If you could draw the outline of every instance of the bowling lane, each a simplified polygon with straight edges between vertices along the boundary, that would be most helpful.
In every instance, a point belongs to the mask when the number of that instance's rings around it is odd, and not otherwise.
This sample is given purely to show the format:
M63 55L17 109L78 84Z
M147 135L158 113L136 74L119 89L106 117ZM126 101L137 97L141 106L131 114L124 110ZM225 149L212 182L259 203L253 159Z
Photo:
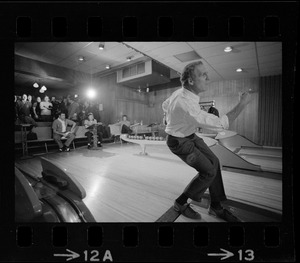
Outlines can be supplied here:
M219 144L223 146L230 151L226 154L218 157L223 162L224 166L234 167L244 169L251 169L251 164L253 164L253 171L258 169L254 166L258 166L264 171L268 171L276 173L282 173L282 147L268 147L258 145L252 142L244 137L237 134L237 135L219 140ZM241 160L239 160L233 156L228 159L227 155L231 152L247 161L249 163L245 163ZM231 159L235 159L232 163Z
M261 170L268 171L278 173L282 173L282 160L281 158L277 158L265 156L247 155L242 155L241 153L241 157L247 161L256 165L258 165L263 169Z
M86 191L87 195L83 201L94 216L97 222L154 222L169 210L172 206L174 201L196 174L195 170L184 163L176 156L171 153L167 147L151 145L147 146L148 156L139 156L140 145L128 143L122 144L104 144L103 149L98 151L89 151L86 147L78 148L74 151L69 152L48 154L44 156L62 167L79 181ZM273 211L281 212L281 180L277 180L238 173L223 171L224 184L228 198ZM25 169L39 177L42 170L38 157L32 159L16 161ZM213 222L217 220L208 215L204 217L205 222ZM200 208L204 214L208 209ZM186 220L178 218L178 222L183 222Z
M269 147L246 147L242 146L240 150L239 149L238 154L245 155L251 155L271 157L278 158L282 158L282 150L281 148Z

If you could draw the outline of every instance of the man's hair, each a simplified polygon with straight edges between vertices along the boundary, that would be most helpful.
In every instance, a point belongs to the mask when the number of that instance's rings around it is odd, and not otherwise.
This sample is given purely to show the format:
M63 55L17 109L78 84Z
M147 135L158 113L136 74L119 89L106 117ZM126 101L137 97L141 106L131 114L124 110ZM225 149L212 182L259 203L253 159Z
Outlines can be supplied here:
M193 79L195 67L199 65L203 65L202 61L199 61L191 63L187 65L186 65L182 72L180 79L182 86L184 87L188 86L188 82L189 78Z

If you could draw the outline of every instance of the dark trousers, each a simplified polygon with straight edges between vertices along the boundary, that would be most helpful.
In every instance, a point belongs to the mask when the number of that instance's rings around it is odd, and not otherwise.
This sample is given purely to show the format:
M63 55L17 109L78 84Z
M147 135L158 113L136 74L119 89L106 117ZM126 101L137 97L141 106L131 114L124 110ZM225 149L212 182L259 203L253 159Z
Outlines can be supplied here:
M61 136L62 137L64 136L54 133L53 136L54 141L58 144L59 148L62 148L63 146L63 144L61 140ZM75 137L76 136L72 133L68 134L66 138L68 139L66 141L65 144L68 148L74 139Z
M100 124L97 128L98 141L102 142L103 132L103 126L101 125ZM91 143L93 137L93 133L90 131L88 131L84 134L87 136L88 142L89 143Z
M201 138L200 138L194 134L184 138L175 137L170 135L167 136L167 144L170 150L181 159L190 166L196 169L198 173L187 186L183 192L191 199L196 201L200 201L203 194L209 187L210 196L212 202L216 202L223 201L227 200L225 193L221 172L220 164L218 159Z
M124 134L131 134L132 132L132 131L127 125L123 124L121 128L121 133Z

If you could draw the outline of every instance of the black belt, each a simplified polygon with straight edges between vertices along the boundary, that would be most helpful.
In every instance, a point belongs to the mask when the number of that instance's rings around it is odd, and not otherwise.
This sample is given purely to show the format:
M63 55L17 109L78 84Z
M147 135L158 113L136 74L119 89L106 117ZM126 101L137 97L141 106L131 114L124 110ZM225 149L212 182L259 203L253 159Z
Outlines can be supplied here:
M193 138L195 134L194 133L190 135L185 137L185 138L192 139Z
M194 133L188 136L182 138L185 138L192 139L193 138L195 134ZM177 138L181 138L183 137L178 137L170 135L169 134L170 137Z

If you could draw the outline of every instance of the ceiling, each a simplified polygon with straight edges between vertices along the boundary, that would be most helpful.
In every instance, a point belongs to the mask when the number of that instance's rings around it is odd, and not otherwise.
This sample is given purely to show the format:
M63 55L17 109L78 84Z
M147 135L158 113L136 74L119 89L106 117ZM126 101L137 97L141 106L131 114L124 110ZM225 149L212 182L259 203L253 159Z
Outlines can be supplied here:
M81 72L100 75L108 73L140 60L151 58L171 69L170 78L178 77L177 72L181 72L185 65L193 61L199 60L200 56L207 69L210 80L214 81L255 77L282 74L282 46L281 42L19 42L15 44L15 54L35 60L45 62L50 64L75 70ZM32 76L15 72L15 83L21 85L29 85L37 79ZM58 88L69 88L63 81L58 81L47 79L48 85ZM224 52L224 47L230 46L234 49L229 53ZM104 44L104 50L99 50L99 44ZM85 57L83 63L77 59L81 56ZM239 73L235 72L237 68L242 68L243 72ZM126 59L128 57L133 57L129 63ZM106 65L110 65L110 70L106 69Z

